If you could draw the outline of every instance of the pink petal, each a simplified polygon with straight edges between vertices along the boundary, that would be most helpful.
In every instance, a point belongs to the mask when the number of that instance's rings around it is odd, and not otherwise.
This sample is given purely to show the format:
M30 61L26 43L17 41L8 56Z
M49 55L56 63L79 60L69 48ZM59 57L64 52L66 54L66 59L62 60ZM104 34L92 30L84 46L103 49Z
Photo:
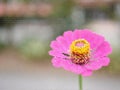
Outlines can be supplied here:
M61 48L65 51L69 50L67 49L69 48L65 38L62 36L60 36L56 38L57 41L60 45L59 49L60 48Z
M64 50L58 42L54 40L54 41L51 42L50 46L51 48L59 51L63 51Z
M98 60L94 60L85 65L85 67L89 70L97 70L101 68L103 66L107 66L109 64L110 60L108 57L104 57L100 58L96 59Z
M73 32L73 36L74 40L80 39L80 36L81 30L76 30Z
M92 71L90 70L88 70L84 72L83 71L82 76L91 76L92 75Z
M70 60L62 60L61 65L65 70L70 71L71 71L71 68L72 64Z
M91 49L95 49L96 48L100 45L102 45L100 44L104 41L104 37L101 36L94 33L89 30L82 30L80 34L82 35L80 35L81 37L81 38L85 39L90 43Z
M82 72L86 71L86 68L83 67L79 65L73 64L72 68L71 66L71 71L77 74L81 74Z
M55 58L53 58L52 61L53 66L58 68L61 67L61 61L59 59Z
M110 62L110 59L107 57L105 57L101 59L101 62L102 66L108 66Z
M102 66L100 61L99 60L95 60L93 61L92 61L85 65L85 67L89 70L97 70L101 68L101 66Z
M73 40L73 32L71 31L67 31L63 33L65 34L63 35L66 40L66 41L69 47Z
M86 71L86 68L82 67L83 66L77 65L75 64L70 61L65 61L62 63L62 67L66 70L70 71L77 74L81 74L82 72Z
M104 41L97 49L94 54L95 54L96 57L106 56L112 52L112 48L111 48L109 43L106 41Z
M63 67L65 70L70 71L77 74L80 74L86 71L86 68L79 65L77 65L71 62L71 60L67 60L59 58L55 57L57 58L55 58L52 60L53 66L58 67Z
M53 56L58 57L65 58L65 57L62 53L62 52L54 50L50 50L52 51L49 51L49 54Z

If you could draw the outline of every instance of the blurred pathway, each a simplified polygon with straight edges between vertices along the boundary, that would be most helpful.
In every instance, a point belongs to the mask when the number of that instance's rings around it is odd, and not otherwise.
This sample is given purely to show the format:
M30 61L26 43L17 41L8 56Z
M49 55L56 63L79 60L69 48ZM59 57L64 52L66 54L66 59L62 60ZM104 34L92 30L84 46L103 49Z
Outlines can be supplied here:
M52 72L50 73L42 74L42 71L40 75L40 73L38 74L34 74L30 75L32 74L14 73L8 73L0 74L0 90L78 90L78 83L77 76L73 75L73 74L64 72L65 73L66 73L65 75L61 75L56 73L52 74ZM88 77L84 78L84 90L120 90L120 78L116 78L115 80L115 78L105 77L99 77L91 76L93 77Z

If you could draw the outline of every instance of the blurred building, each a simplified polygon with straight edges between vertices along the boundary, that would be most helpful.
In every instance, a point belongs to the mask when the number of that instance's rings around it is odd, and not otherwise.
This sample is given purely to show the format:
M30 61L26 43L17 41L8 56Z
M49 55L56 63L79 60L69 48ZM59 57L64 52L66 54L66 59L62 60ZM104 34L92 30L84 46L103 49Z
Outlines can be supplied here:
M96 19L113 19L118 18L116 19L120 18L119 15L120 17L120 1L118 0L74 0L77 6L76 12L77 11L79 11L81 15L84 14L83 16L85 17L83 17L85 21L84 22ZM77 12L78 16L79 18L79 15ZM82 14L81 14L81 11L82 13Z

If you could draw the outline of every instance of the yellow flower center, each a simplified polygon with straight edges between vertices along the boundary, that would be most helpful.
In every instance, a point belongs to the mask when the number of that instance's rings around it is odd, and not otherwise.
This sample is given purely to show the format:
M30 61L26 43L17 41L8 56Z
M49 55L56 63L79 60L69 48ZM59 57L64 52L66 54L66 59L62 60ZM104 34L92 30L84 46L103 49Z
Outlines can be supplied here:
M89 42L84 39L79 39L74 41L73 41L71 45L70 46L70 57L73 63L81 65L85 64L89 61L90 55L90 46Z

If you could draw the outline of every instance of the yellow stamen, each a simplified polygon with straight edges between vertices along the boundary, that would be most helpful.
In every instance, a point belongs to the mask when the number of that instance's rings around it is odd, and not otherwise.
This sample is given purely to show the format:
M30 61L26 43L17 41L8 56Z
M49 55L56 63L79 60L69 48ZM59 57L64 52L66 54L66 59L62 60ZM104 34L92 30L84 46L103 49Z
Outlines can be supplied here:
M73 63L80 64L80 65L83 64L87 63L89 61L90 53L90 46L89 42L84 39L79 39L74 41L73 41L71 45L70 46L70 56Z
M90 51L90 44L84 39L79 39L74 41L73 41L71 45L70 46L70 51L76 53L80 54L89 53ZM76 45L78 44L83 44L80 46Z

